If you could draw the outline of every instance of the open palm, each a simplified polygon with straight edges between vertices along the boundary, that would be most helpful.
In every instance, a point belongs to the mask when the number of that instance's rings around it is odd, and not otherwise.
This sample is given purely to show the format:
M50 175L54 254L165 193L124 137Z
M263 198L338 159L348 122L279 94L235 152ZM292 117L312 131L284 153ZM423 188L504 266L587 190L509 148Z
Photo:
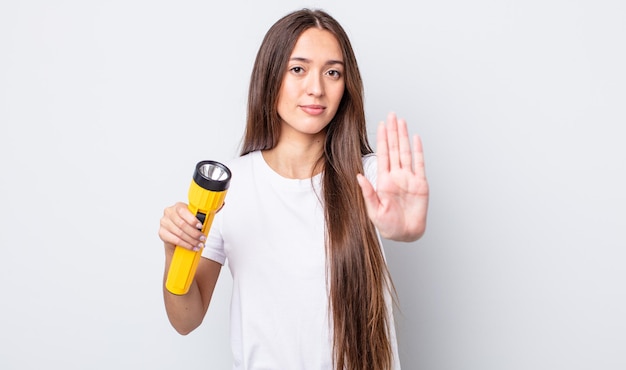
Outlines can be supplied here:
M418 135L413 136L413 149L412 151L406 122L402 119L398 119L394 113L389 113L386 125L381 122L377 131L377 158L378 164L376 189L363 175L358 174L358 182L361 187L369 217L384 238L400 241L413 241L419 239L425 231L429 196L429 189L425 173L423 151L421 141Z

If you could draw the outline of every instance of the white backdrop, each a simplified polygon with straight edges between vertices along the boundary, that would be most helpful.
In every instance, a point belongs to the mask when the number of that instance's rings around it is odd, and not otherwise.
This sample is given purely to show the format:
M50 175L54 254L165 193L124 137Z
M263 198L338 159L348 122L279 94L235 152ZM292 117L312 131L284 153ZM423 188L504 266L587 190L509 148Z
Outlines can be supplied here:
M365 4L361 1L204 1L0 1L0 231L2 298L0 306L0 369L227 369L230 365L227 328L230 276L224 269L208 317L200 328L186 337L177 335L167 321L160 295L164 253L156 232L163 207L185 198L194 165L200 159L224 160L236 155L244 123L248 80L256 51L267 28L283 14L304 6L325 8L341 22L351 36L364 79L370 132L391 109L409 121L411 131L422 134L432 192L429 227L423 239L411 244L386 243L386 252L400 299L399 338L403 368L432 370L573 369L626 369L626 144L626 3L620 0L408 1L392 0Z

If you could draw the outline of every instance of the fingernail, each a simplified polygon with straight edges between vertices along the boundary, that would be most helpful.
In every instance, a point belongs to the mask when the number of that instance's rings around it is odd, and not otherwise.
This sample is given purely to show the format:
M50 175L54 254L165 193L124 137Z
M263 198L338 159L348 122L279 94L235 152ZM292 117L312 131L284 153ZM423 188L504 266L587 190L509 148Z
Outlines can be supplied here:
M197 229L200 230L202 229L202 223L198 223L196 226Z
M206 237L203 235L201 235L199 239L202 243L203 242L206 240Z
M204 244L202 243L198 243L197 248L199 248L199 249L204 247Z
M194 252L197 252L201 249L199 247L195 247L191 250Z

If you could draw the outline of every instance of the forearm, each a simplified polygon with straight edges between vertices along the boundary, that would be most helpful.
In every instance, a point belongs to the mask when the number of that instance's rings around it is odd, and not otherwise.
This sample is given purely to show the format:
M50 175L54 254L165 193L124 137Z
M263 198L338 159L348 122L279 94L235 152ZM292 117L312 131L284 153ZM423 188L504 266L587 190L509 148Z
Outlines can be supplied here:
M207 311L210 299L219 273L220 265L213 261L209 261L203 258L200 261L197 272L188 292L183 295L176 295L169 292L165 287L165 282L173 253L166 248L165 268L163 280L163 293L165 306L168 317L171 324L180 334L185 335L197 328L202 322Z
M166 269L163 285L163 293L166 312L169 320L171 324L179 334L186 335L198 327L202 322L205 312L201 295L195 279L186 295L176 295L169 292L165 287L165 283Z

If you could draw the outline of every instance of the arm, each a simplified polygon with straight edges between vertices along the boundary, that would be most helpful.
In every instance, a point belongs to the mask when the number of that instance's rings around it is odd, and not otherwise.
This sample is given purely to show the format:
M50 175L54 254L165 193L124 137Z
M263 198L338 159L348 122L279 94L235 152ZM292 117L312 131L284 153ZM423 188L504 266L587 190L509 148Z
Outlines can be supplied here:
M425 233L429 194L429 189L425 174L422 144L419 136L415 135L413 139L413 150L412 152L406 123L403 119L397 120L395 114L389 113L386 126L382 121L377 130L377 157L378 161L377 184L376 188L361 174L356 176L362 191L369 217L379 231L382 237L398 241L415 241Z
M174 295L165 289L165 282L176 244L187 249L203 248L204 236L201 231L196 228L198 221L184 203L178 203L164 210L159 231L159 236L164 243L165 251L165 268L163 280L163 291L165 307L170 323L180 334L185 335L191 332L201 324L206 313L221 269L220 263L204 258L200 258L195 277L187 294L183 295Z

